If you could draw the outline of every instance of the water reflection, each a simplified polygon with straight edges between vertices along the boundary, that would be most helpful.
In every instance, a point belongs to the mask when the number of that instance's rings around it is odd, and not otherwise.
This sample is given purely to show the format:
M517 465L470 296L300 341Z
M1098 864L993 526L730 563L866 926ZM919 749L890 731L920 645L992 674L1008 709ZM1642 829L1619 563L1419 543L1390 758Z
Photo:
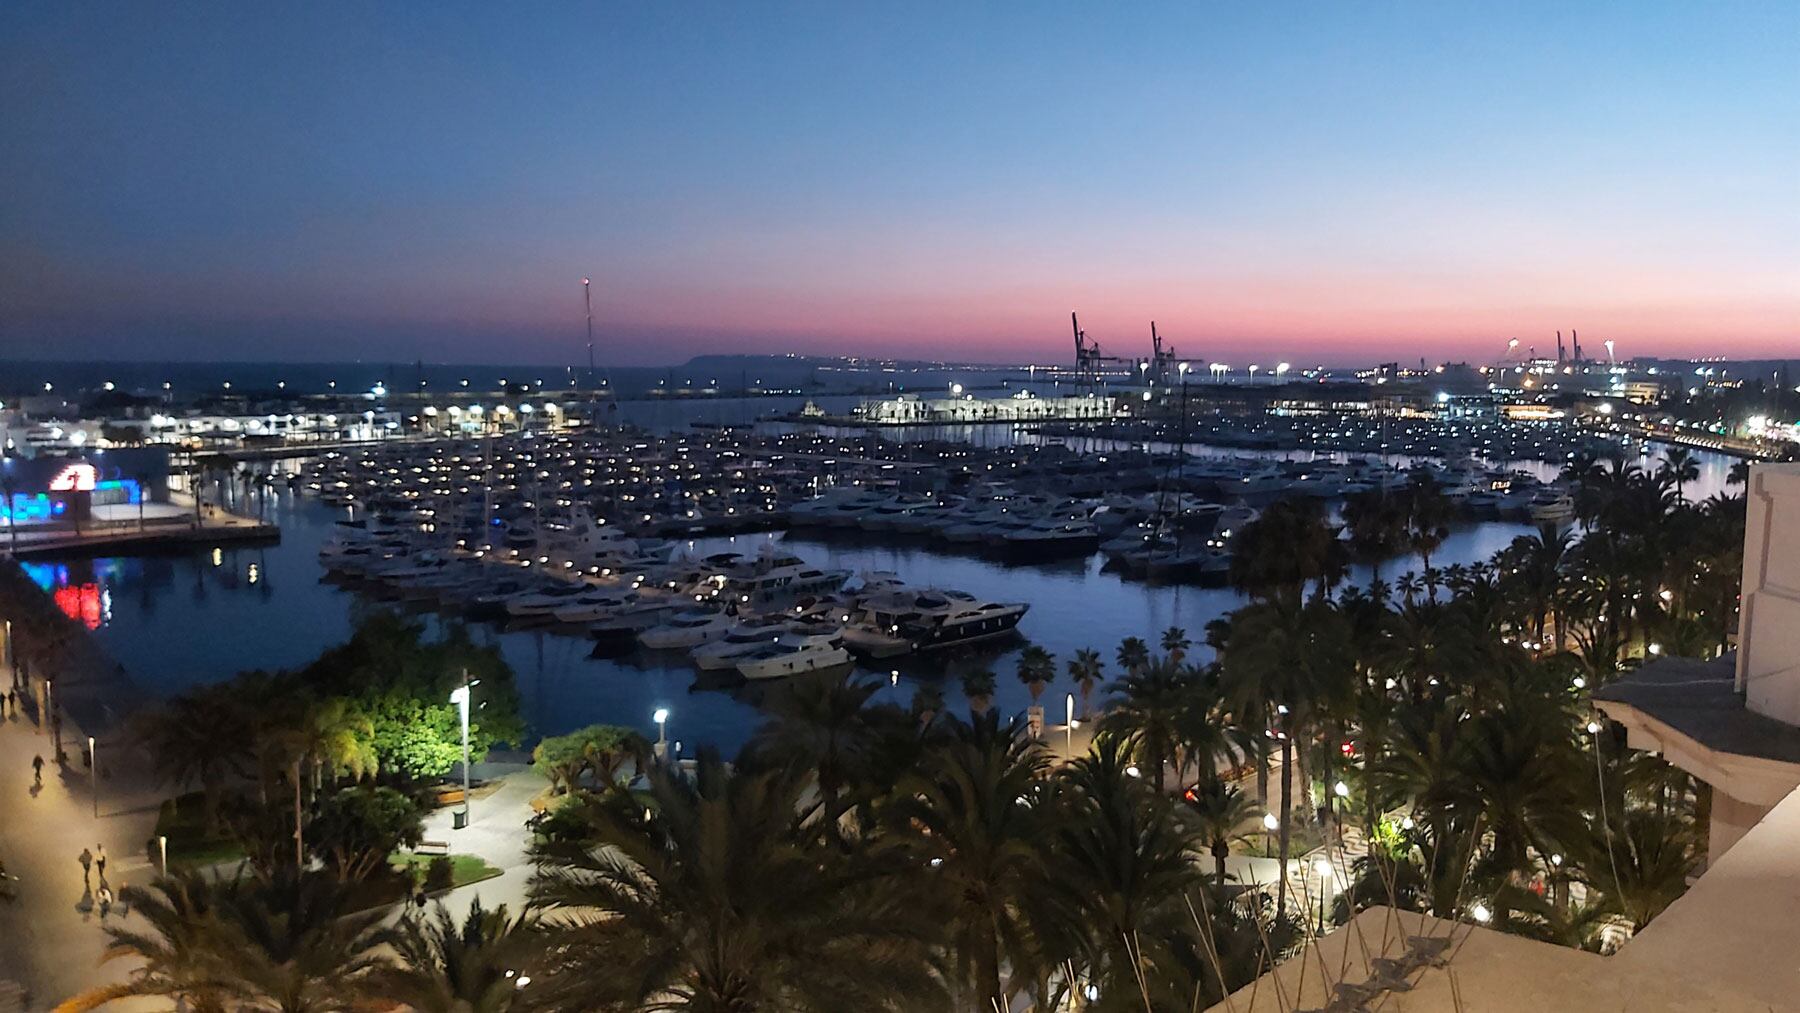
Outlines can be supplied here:
M386 606L323 580L316 553L337 517L333 510L288 490L287 485L239 484L234 495L253 508L265 509L283 527L280 544L215 548L177 554L32 563L27 569L67 613L85 623L151 696L166 696L249 668L296 668L348 636L358 619ZM761 541L780 540L813 562L850 570L892 570L914 585L956 587L989 598L1032 603L1015 642L868 669L882 681L877 699L905 705L923 682L938 685L952 709L962 710L961 674L985 668L999 676L995 703L1008 713L1024 709L1030 695L1013 674L1021 645L1035 642L1058 656L1058 678L1044 697L1052 704L1074 688L1063 667L1076 649L1097 648L1112 668L1113 649L1127 635L1155 641L1168 626L1183 626L1197 643L1206 624L1241 602L1229 589L1145 585L1102 570L1100 557L1048 565L1014 566L928 547L771 534L694 541L694 552L755 551ZM758 690L703 682L684 656L643 652L619 659L592 660L586 640L542 631L509 631L478 625L476 639L497 645L517 672L527 717L538 733L552 734L600 720L654 730L650 715L658 706L671 708L670 738L734 749L756 728ZM1529 528L1522 524L1484 523L1458 528L1433 556L1439 566L1484 560ZM1688 486L1695 499L1726 490L1731 458L1701 455L1701 478ZM1406 558L1382 565L1389 580L1420 563ZM434 629L451 620L433 613L419 613ZM1366 582L1370 568L1359 567L1351 579Z

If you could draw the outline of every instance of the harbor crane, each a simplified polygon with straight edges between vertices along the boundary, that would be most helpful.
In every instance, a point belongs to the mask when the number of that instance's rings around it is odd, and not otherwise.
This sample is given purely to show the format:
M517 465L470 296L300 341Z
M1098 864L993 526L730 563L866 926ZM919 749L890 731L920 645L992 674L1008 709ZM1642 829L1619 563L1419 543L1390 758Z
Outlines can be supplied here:
M1076 312L1071 311L1071 321L1075 345L1077 382L1098 387L1102 384L1101 375L1107 363L1127 363L1132 361L1121 357L1105 354L1097 341L1090 341L1079 326Z
M1149 376L1166 385L1169 383L1169 378L1177 369L1177 353L1172 344L1165 350L1155 322L1151 320L1151 327L1153 354L1148 372Z

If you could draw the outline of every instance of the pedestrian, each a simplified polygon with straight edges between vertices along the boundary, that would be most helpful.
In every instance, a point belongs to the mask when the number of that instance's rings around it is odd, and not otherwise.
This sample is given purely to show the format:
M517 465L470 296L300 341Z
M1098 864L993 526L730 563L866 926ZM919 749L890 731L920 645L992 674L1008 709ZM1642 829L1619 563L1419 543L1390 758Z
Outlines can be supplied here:
M41 755L35 755L32 765L34 772L35 784L42 785L42 769L44 765L44 761Z
M98 903L100 916L104 919L109 913L113 901L113 894L110 888L103 883L96 893L96 899Z
M84 887L88 886L90 882L90 872L94 859L94 855L85 847L78 857L83 870L84 880Z
M13 716L17 717L18 706L17 689L9 690L7 695Z
M96 845L96 851L94 859L96 870L103 885L105 882L105 872L107 861L106 851L103 843Z

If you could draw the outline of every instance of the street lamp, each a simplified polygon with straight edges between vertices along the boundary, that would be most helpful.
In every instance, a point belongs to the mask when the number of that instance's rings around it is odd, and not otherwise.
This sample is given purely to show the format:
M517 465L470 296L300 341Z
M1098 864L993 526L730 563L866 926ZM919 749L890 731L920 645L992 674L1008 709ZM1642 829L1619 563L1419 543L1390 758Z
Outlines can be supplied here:
M99 767L96 750L96 742L95 737L90 735L88 739L88 754L90 766L92 803L93 817L98 819L98 771Z
M1320 893L1318 930L1321 935L1324 931L1326 912L1326 889L1332 873L1331 863L1326 858L1318 858L1314 864L1314 870L1320 880Z
M1072 759L1073 756L1072 735L1075 724L1075 698L1074 693L1066 694L1065 717L1066 741L1066 749Z
M658 740L655 746L654 755L659 760L665 759L667 751L666 723L670 715L669 708L656 708L653 714L653 719L658 727Z
M463 684L455 688L450 695L450 702L458 705L462 740L462 767L464 791L461 808L453 817L453 829L463 829L468 826L470 814L470 759L469 726L470 690L478 681L469 681L465 670Z
M1265 857L1272 857L1272 836L1278 829L1280 824L1278 818L1272 813L1265 813L1262 822L1266 831L1265 840Z

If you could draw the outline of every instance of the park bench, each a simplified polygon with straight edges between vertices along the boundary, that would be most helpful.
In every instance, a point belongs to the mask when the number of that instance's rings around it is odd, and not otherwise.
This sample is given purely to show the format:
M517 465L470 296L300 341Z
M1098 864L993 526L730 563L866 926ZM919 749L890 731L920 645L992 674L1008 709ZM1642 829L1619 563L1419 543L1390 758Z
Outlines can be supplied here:
M450 846L448 842L435 840L422 840L413 850L415 854L434 856L445 856L449 854Z

